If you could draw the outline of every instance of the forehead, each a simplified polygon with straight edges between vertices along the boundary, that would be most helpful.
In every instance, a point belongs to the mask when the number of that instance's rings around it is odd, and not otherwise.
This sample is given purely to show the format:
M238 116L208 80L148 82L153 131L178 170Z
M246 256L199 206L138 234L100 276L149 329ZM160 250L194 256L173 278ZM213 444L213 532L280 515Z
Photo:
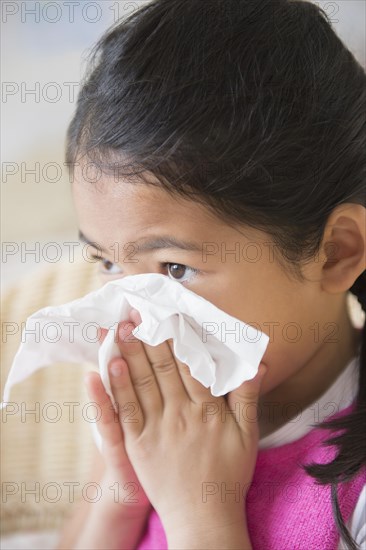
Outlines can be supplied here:
M118 235L122 235L127 239L143 237L146 233L159 230L175 234L183 233L197 239L209 240L218 235L225 227L227 231L230 227L202 205L192 200L172 195L160 187L154 185L121 181L116 182L111 178L106 177L100 178L96 184L81 177L81 172L75 171L74 181L72 185L72 193L81 230L89 237L97 239L117 239Z

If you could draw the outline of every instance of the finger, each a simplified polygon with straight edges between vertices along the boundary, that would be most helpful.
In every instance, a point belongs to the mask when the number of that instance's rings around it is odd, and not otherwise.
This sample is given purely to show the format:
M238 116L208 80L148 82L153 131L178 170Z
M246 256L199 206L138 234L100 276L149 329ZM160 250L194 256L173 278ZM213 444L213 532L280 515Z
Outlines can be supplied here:
M262 363L260 363L258 371L255 377L246 381L237 388L228 394L227 403L230 410L239 409L238 421L239 427L244 436L258 436L258 403L261 385L267 371L267 367Z
M118 416L115 411L110 398L104 388L100 375L96 372L88 372L85 376L85 382L88 394L91 400L97 404L99 408L98 415L99 418L96 423L97 428L102 440L102 451L104 456L108 461L108 466L117 469L126 465L129 461L128 457L125 450L123 433Z
M176 362L179 374L186 391L192 401L199 404L213 398L211 393L210 388L206 388L201 382L192 377L189 367L184 363L179 360L176 356L174 356ZM169 338L168 343L172 353L174 355L174 350L173 340Z
M144 420L142 411L130 377L128 365L124 359L120 358L113 358L109 364L109 371L111 387L117 409L119 420L123 430L126 439L130 436L137 436L142 432L144 424Z
M118 337L118 343L121 354L128 364L129 375L135 392L141 407L145 423L149 420L154 421L162 413L162 396L153 370L144 349L144 344L132 335L132 330L136 327L130 322L123 322L119 324Z
M98 327L97 330L97 337L100 343L101 344L104 340L109 330L102 327Z
M190 397L186 390L179 372L175 357L172 349L169 345L167 340L159 345L155 346L144 344L145 352L150 362L159 386L163 400L163 405L167 406L169 402L176 405L180 403L184 400L190 399Z
M130 311L130 315L129 316L132 321L137 325L139 325L142 321L142 319L139 312L135 309L134 308Z
M129 316L129 319L127 319L120 322L131 322L135 324L136 325L140 324L142 321L141 317L139 313L136 309L132 309ZM104 328L98 325L97 330L97 340L98 338L100 344L102 344L105 338L108 333L109 329ZM115 340L117 342L118 340L118 336Z

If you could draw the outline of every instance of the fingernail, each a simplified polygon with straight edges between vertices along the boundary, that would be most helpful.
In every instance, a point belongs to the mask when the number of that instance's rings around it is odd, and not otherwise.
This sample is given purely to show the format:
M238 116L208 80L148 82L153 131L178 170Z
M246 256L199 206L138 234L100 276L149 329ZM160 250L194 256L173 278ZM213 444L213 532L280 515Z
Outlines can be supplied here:
M130 311L130 316L136 317L134 318L138 320L136 321L139 323L142 321L141 316L138 310L134 308L133 307Z
M98 326L97 331L97 337L99 341L102 337L103 333L103 331L101 326Z
M123 322L119 330L119 335L122 341L126 341L126 340L130 341L136 338L133 336L135 335L131 334L134 329L136 325L133 323L129 321L128 321L124 323Z
M110 368L110 371L113 377L117 377L121 375L123 371L121 364L117 363L113 363Z

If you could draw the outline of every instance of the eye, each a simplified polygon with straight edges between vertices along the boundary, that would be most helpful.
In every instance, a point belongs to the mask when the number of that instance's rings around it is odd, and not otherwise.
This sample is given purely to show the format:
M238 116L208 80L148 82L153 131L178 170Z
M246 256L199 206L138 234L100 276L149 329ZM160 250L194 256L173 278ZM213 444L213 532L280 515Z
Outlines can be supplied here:
M189 281L198 274L198 270L187 266L183 264L173 263L163 263L163 267L167 268L168 272L168 276L172 279L176 281L181 283Z
M94 255L90 256L95 260L100 262L100 266L99 270L101 274L115 275L118 274L122 273L121 267L119 269L118 265L102 257Z
M162 269L168 270L168 275L171 279L181 283L189 282L191 280L199 273L199 270L190 267L183 264L165 262L161 264ZM99 272L103 275L118 275L123 273L120 267L116 264L100 256L94 255L90 255L94 260L100 262L100 267Z

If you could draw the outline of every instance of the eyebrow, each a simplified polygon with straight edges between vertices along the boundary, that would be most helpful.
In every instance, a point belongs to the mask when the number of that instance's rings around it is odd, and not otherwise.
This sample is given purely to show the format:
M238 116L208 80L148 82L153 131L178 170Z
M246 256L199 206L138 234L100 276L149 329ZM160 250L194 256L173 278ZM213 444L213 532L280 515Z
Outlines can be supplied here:
M202 253L202 245L193 241L184 241L173 236L157 236L159 237L154 237L137 240L125 244L131 244L135 243L138 244L138 252L146 252L161 249L181 249L181 250L198 252ZM102 252L107 253L109 252L94 241L89 240L79 229L79 240L89 245L93 246Z

